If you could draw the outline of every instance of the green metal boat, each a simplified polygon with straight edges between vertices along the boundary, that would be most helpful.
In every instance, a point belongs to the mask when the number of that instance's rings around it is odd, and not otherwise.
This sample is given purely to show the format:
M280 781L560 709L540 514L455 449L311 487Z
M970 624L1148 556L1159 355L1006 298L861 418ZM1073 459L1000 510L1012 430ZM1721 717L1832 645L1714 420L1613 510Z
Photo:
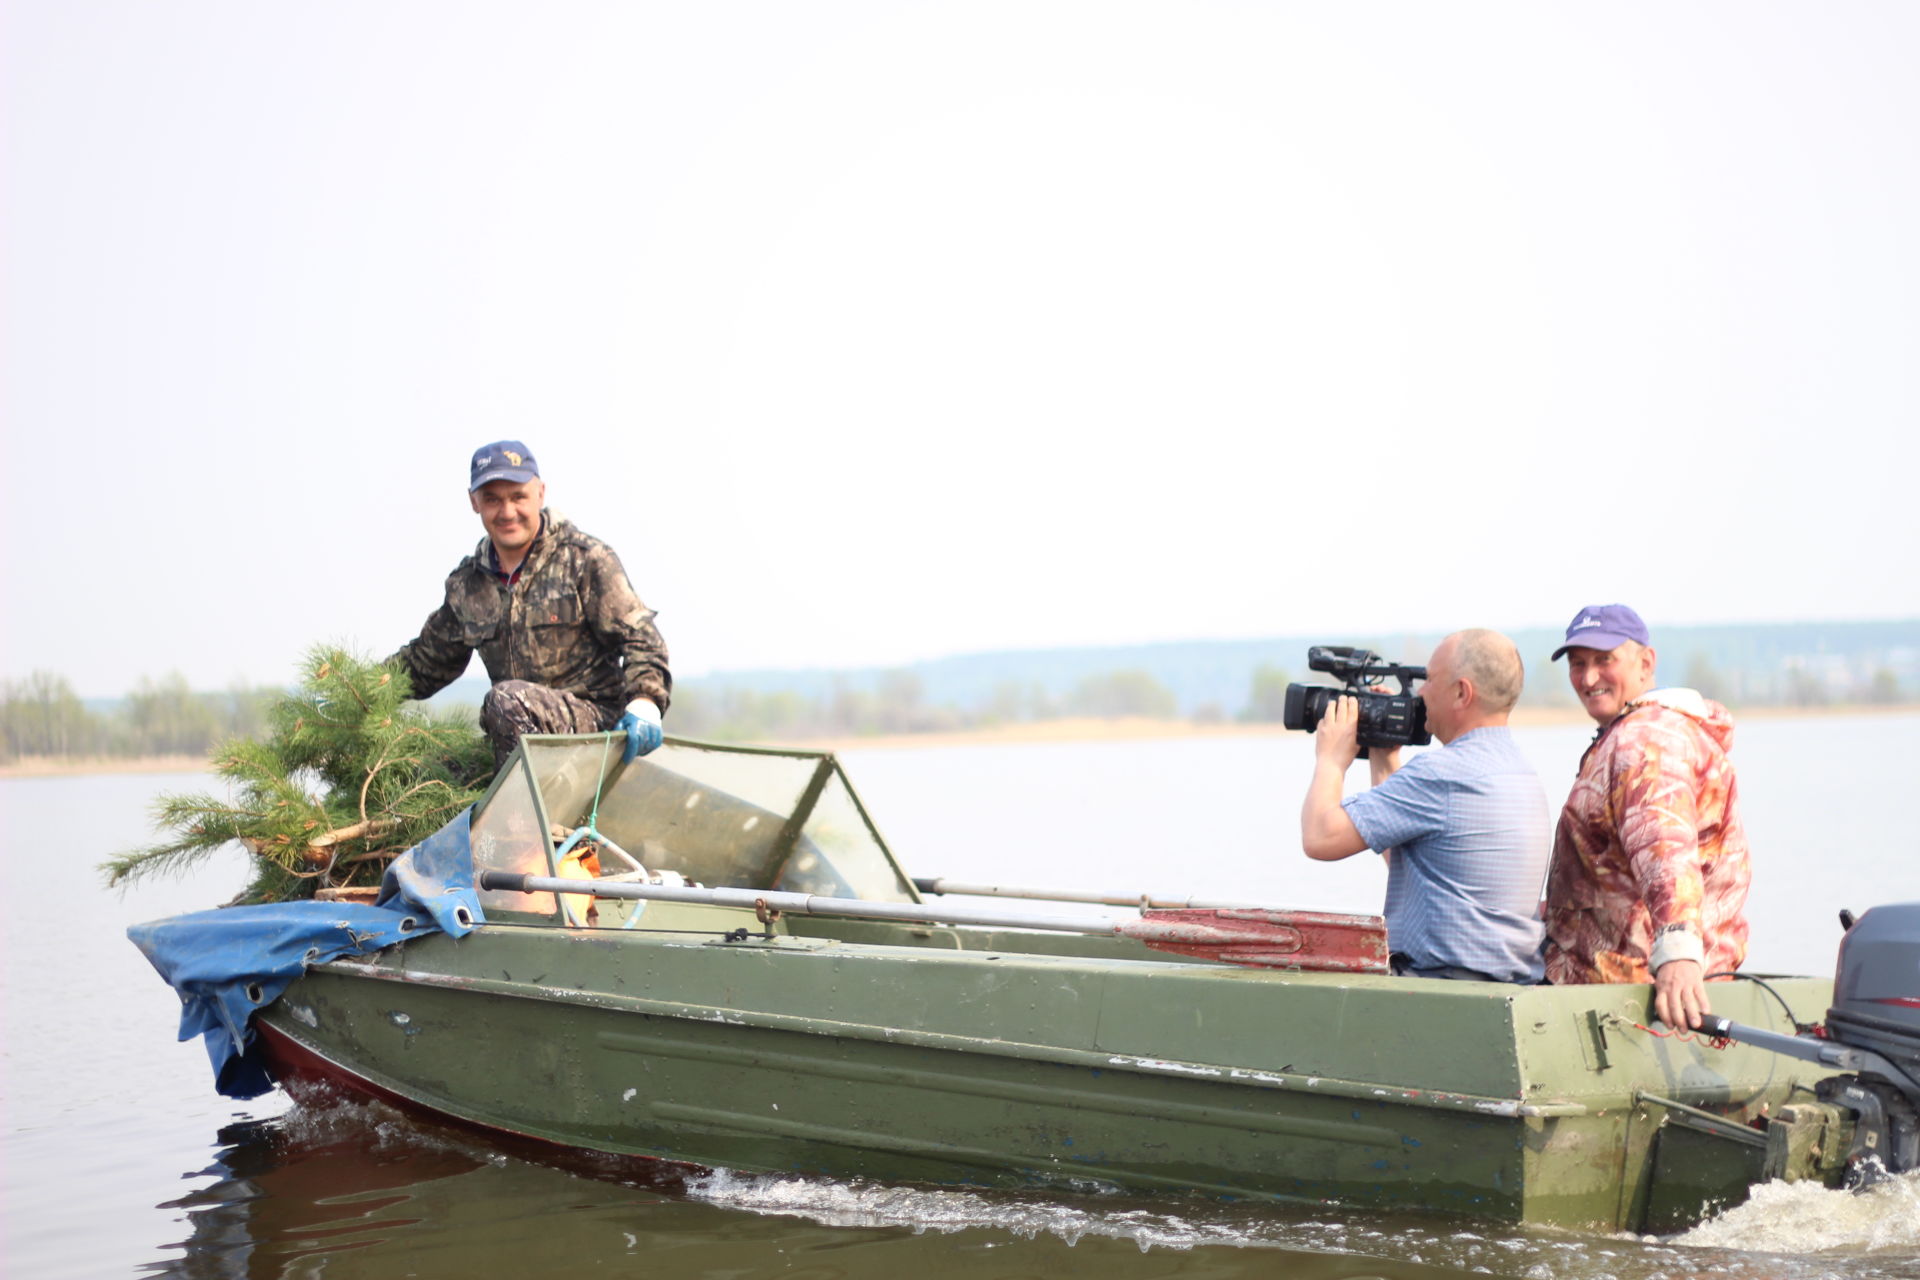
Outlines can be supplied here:
M579 1151L734 1168L934 1183L1128 1189L1430 1210L1529 1223L1660 1232L1687 1226L1767 1177L1843 1179L1857 1135L1852 1112L1815 1094L1835 1067L1745 1045L1662 1033L1645 986L1534 987L1389 977L1378 919L1128 900L1144 912L930 894L901 870L833 755L675 742L625 767L599 736L528 738L472 816L470 842L486 922L462 938L439 933L311 967L254 1017L273 1075L296 1092L318 1084L366 1092L455 1121ZM1716 983L1715 1012L1792 1038L1828 1008L1834 985L1825 978Z

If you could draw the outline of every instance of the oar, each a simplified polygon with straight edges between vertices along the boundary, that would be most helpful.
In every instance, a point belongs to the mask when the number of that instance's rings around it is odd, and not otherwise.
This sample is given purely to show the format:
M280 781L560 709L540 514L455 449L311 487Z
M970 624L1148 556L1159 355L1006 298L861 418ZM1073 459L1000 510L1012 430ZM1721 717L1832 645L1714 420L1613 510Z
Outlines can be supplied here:
M1387 953L1384 923L1377 917L1260 908L1148 910L1137 920L1027 914L992 909L882 902L767 890L668 886L606 880L580 880L487 870L480 874L481 889L522 893L591 894L600 897L670 901L753 909L762 916L773 912L914 923L990 926L1129 938L1156 949L1251 966L1344 972L1386 973Z
M1206 899L1147 893L1123 893L1029 888L959 881L943 877L939 878L914 878L913 883L917 890L925 894L1001 897L1149 908L1206 908L1259 909L1261 904L1246 901Z

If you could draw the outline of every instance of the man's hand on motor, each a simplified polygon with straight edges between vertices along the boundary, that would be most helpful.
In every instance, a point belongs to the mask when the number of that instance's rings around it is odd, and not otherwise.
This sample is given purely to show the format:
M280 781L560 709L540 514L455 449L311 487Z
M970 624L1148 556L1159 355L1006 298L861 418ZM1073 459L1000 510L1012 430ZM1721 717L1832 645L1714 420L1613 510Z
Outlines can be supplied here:
M1315 733L1316 759L1334 766L1343 772L1358 758L1359 748L1357 741L1359 706L1357 699L1348 695L1340 695L1331 699Z
M663 732L660 712L654 703L647 699L635 699L615 727L626 734L626 743L623 754L623 762L629 763L638 756L650 753L662 744Z
M1692 1030L1700 1028L1703 1014L1711 1012L1702 965L1691 959L1676 959L1663 964L1655 974L1655 1014L1669 1028Z

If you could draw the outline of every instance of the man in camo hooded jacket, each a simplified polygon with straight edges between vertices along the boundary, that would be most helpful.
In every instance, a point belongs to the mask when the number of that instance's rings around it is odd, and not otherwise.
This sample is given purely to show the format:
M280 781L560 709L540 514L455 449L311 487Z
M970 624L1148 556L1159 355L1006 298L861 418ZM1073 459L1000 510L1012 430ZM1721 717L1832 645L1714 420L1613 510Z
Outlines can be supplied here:
M488 534L446 580L444 601L428 618L420 634L388 659L410 673L414 697L427 698L463 674L477 648L493 685L481 706L481 725L493 745L497 767L506 761L522 733L589 733L618 728L626 732L625 760L657 748L672 686L666 644L612 549L545 507L545 489L535 458L522 442L508 440L483 446L472 457L468 498Z
M1554 659L1567 658L1572 688L1600 729L1585 754L1559 822L1544 901L1546 974L1551 983L1652 982L1656 1015L1671 1028L1697 1028L1710 1007L1705 980L1737 970L1747 953L1748 927L1744 912L1751 876L1749 848L1739 813L1736 776L1729 756L1734 727L1725 707L1691 689L1655 687L1655 653L1643 619L1625 604L1589 605L1575 616Z

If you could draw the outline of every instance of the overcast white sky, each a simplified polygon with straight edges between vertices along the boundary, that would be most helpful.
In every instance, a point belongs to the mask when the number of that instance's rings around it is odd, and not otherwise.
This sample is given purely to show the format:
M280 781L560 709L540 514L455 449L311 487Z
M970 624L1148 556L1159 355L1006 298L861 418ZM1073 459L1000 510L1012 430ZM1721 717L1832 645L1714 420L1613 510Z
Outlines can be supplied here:
M336 638L381 655L415 632L480 529L463 496L469 452L502 435L533 446L557 508L617 547L686 675L747 666L873 665L993 648L1563 623L1582 602L1626 598L1654 623L1920 616L1920 4L1663 4L748 4L9 0L0 33L5 599L0 675L55 669L95 696L177 669L201 687L287 680L308 643Z

